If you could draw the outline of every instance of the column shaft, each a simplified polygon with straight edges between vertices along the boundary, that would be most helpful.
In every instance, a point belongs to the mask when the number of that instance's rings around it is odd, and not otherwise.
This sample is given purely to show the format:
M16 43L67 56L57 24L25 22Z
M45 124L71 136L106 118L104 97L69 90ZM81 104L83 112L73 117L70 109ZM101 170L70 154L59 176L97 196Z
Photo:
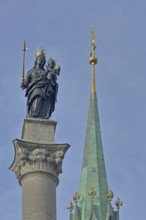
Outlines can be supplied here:
M35 173L31 173L27 175L24 176L21 181L22 189L22 219L25 220L56 220L56 183L49 177L51 176L46 173L37 172Z

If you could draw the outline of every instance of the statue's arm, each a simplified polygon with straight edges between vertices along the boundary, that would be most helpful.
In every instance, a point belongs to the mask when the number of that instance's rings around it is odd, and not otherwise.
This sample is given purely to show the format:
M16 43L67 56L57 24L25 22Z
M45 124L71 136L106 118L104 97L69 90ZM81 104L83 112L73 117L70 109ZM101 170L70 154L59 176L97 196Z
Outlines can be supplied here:
M21 87L22 89L26 89L28 86L30 82L31 78L31 71L28 71L25 78L25 81L21 83Z

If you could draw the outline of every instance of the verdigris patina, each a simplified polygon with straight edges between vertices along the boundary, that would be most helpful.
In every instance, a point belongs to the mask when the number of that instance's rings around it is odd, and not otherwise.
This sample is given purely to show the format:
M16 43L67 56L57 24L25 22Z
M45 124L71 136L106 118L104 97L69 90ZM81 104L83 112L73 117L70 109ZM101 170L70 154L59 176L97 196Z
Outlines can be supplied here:
M38 118L49 119L50 118L52 113L55 109L55 103L57 99L58 87L57 79L57 75L59 75L60 71L60 66L57 66L54 60L53 59L49 59L48 63L45 68L46 61L45 52L42 50L36 52L36 58L34 63L34 67L28 71L24 80L21 85L21 89L26 89L26 93L25 95L27 98L27 117L33 117Z

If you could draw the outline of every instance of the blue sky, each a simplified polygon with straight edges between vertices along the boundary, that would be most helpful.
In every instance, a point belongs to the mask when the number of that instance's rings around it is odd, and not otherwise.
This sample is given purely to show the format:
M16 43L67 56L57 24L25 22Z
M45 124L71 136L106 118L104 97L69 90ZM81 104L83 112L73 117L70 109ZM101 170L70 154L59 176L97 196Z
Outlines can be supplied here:
M0 102L1 104L0 113L0 213L1 219L9 220L14 219L16 220L21 219L21 189L14 175L8 168L12 163L14 156L14 152L12 140L21 137L22 124L26 113L26 100L20 86L22 67L22 49L24 37L27 41L28 51L26 55L26 70L30 69L33 65L36 48L45 48L48 58L51 57L57 60L57 63L61 65L62 70L58 80L59 86L58 102L56 105L56 110L51 119L58 121L56 133L56 142L61 143L67 142L72 146L66 155L63 166L63 173L60 177L60 183L57 189L57 211L58 219L69 219L69 214L66 208L68 202L71 198L73 193L78 190L83 152L91 81L91 67L88 62L90 51L90 36L92 24L95 26L97 47L96 52L100 64L96 65L96 83L99 107L101 129L109 186L114 191L115 197L119 195L124 204L120 211L121 220L145 220L145 215L146 193L145 187L146 183L146 174L145 170L146 164L146 104L145 100L146 94L146 32L145 28L146 14L146 4L144 0L137 1L127 0L120 1L114 0L109 1L87 0L74 1L66 0L59 1L55 0L29 0L31 1L23 0L4 1L0 0L0 25L1 29L0 40L1 55L0 66Z

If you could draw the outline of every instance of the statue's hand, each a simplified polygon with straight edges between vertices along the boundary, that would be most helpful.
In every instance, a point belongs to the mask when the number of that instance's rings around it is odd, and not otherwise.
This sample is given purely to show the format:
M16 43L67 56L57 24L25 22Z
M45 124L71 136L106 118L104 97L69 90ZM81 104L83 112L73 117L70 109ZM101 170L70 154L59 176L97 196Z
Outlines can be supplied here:
M20 87L24 90L26 87L25 83L23 82L22 82Z

